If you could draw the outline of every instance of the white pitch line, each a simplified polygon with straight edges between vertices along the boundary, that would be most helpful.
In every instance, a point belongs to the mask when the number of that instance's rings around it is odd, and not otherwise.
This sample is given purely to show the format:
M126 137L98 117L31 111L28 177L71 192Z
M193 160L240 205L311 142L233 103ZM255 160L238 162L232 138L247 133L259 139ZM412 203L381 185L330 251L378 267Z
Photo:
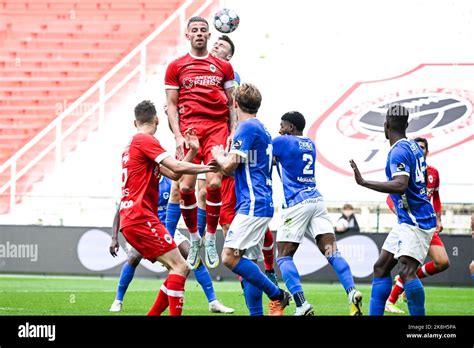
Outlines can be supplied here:
M0 310L7 311L25 310L24 308L18 308L4 307L0 307Z

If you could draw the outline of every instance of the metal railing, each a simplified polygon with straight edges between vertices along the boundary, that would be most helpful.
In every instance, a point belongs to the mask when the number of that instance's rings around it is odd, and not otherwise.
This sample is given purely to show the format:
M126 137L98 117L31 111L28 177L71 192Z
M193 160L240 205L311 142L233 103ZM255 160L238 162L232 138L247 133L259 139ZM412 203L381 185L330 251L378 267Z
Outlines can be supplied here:
M35 166L43 160L47 154L54 150L55 162L57 166L62 160L63 154L62 148L63 142L87 120L97 112L98 124L99 129L103 124L105 116L105 103L138 74L140 83L145 82L147 71L147 47L175 21L179 21L179 32L183 37L186 23L186 10L193 4L201 2L203 3L191 16L199 15L211 5L214 0L187 0L174 12L146 38L81 96L33 138L0 167L0 175L10 169L10 179L0 187L0 197L4 196L6 191L10 189L9 198L9 207L10 212L15 208L17 197L17 182ZM94 103L84 112L79 112L81 116L67 128L63 129L63 121L69 116L74 114L92 96L98 93L98 101ZM132 64L132 68L110 91L106 92L106 83L125 67ZM24 167L18 170L19 161L31 150L37 149L42 140L50 141L47 146L29 159ZM48 136L54 132L54 140L48 140ZM134 63L133 59L139 57L138 63Z

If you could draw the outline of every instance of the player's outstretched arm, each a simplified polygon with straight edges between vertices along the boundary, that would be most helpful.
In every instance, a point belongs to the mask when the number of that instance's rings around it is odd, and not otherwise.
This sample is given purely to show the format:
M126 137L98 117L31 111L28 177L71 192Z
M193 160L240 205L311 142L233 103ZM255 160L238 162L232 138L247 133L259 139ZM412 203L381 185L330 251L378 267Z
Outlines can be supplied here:
M196 175L200 173L215 172L219 171L219 169L214 162L207 165L199 165L191 163L181 161L177 160L172 157L167 157L160 162L160 164L169 169L173 172L181 175L185 174Z
M215 145L211 151L212 154L218 165L223 173L228 176L232 176L234 171L236 170L240 162L240 156L233 153L226 155L224 148L220 145Z
M175 137L176 143L176 154L177 158L182 159L184 155L184 146L189 146L186 142L185 138L181 133L179 122L178 100L179 94L179 90L172 89L168 89L166 92L167 107L166 112L167 112L169 125Z
M408 186L409 177L405 175L400 175L396 176L390 181L383 182L373 181L368 181L364 180L356 164L353 160L349 161L354 172L354 176L357 183L362 186L380 192L385 193L400 194L404 194Z
M190 149L182 161L191 163L194 159L199 149L199 141L197 137L197 131L193 128L189 128L184 132L184 136L188 144ZM160 169L161 174L167 177L172 180L176 181L180 179L182 175L174 172L162 165Z
M116 256L119 249L118 236L118 232L120 228L120 207L119 207L114 217L112 228L112 240L109 249L110 254L115 257Z

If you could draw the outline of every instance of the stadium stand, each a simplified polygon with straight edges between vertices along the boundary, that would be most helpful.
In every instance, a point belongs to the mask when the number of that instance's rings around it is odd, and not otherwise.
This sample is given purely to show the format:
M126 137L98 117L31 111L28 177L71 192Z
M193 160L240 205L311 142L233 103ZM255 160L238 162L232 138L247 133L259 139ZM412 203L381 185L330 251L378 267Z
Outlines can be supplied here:
M11 205L18 203L31 187L47 173L93 131L97 128L107 114L103 109L119 100L137 85L138 79L134 74L140 71L140 79L175 51L180 38L181 24L185 17L199 10L201 6L212 2L201 0L164 0L142 1L126 0L99 2L95 0L73 1L7 0L0 3L0 213L7 213ZM179 19L167 24L162 32L146 48L130 59L111 75L109 71L130 54L144 39L167 21L181 6L184 10ZM96 84L109 72L107 79L78 105L73 104ZM58 121L58 117L72 105L76 105L72 113ZM20 179L10 180L13 172L22 174ZM137 68L143 59L145 70ZM105 96L105 102L99 106L99 101ZM126 82L117 87L125 78ZM13 162L12 157L17 156Z

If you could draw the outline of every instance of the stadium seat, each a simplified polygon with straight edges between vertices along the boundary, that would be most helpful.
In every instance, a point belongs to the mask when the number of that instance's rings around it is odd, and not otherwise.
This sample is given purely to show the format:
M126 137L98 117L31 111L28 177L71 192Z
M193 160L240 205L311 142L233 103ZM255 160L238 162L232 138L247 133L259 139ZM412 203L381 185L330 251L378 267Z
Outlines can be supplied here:
M123 0L102 2L95 0L72 1L16 0L0 1L0 165L58 116L58 110L62 111L79 97L113 66L137 45L184 2L184 0L161 0L149 1ZM154 49L150 54L161 56L170 52L166 46L174 46L178 43L175 30L160 37L161 50ZM78 130L77 141L83 140L96 125L84 124L85 132ZM33 178L39 178L47 166L43 166ZM77 145L73 142L64 147L69 150ZM0 177L0 186L4 184L3 173ZM64 125L70 124L75 120L65 120ZM123 70L118 75L123 76L129 71ZM19 183L18 187L30 187ZM157 58L150 58L154 62Z

